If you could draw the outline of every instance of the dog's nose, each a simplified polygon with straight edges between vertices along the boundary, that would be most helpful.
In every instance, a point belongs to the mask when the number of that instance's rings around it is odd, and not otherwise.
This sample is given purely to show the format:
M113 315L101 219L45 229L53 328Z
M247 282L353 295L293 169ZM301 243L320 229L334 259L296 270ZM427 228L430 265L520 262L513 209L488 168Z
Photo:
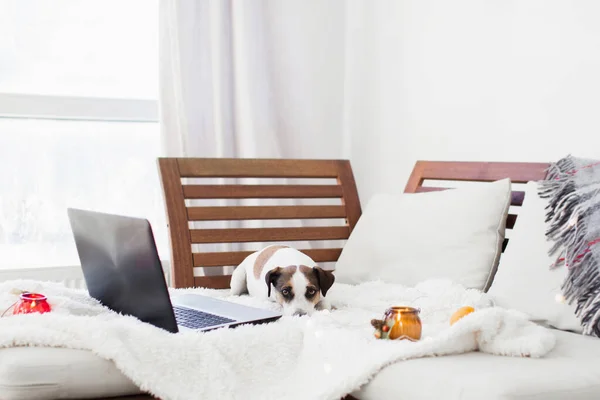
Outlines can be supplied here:
M293 315L296 316L302 316L308 314L305 311L301 310L296 310Z

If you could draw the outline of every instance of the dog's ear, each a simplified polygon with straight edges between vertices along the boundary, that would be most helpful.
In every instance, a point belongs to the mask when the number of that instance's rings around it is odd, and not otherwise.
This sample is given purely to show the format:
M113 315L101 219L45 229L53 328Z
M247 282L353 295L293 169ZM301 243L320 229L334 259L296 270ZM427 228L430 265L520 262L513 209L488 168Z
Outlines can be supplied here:
M313 267L313 271L315 274L318 280L321 291L324 297L327 292L331 287L335 281L335 277L332 271L326 270L321 269L323 268L317 267Z
M277 267L267 272L265 276L265 281L268 288L268 297L270 297L271 291L271 285L274 284L281 274L281 267Z

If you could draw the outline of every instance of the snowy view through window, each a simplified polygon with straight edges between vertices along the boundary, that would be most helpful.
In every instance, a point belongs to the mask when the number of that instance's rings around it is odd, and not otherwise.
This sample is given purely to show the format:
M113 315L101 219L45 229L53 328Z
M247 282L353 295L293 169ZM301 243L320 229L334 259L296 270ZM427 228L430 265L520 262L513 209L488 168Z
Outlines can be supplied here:
M99 2L72 0L0 0L0 269L75 265L79 263L66 212L67 206L148 218L152 223L162 256L168 257L166 225L156 159L160 154L159 124L154 118L134 118L140 102L156 106L158 95L158 0L106 0ZM72 110L96 111L77 104L77 99L99 99L107 111L115 108L111 99L119 99L119 116L130 112L120 104L131 104L132 122L74 115ZM21 113L16 116L6 111L13 95L22 96ZM49 104L64 115L39 117L35 112ZM63 109L61 99L69 95L72 111Z
M163 250L166 236L162 198L155 157L159 152L158 124L76 121L12 120L0 118L0 181L2 185L0 195L0 263L1 267L79 265L66 213L68 206L149 218Z

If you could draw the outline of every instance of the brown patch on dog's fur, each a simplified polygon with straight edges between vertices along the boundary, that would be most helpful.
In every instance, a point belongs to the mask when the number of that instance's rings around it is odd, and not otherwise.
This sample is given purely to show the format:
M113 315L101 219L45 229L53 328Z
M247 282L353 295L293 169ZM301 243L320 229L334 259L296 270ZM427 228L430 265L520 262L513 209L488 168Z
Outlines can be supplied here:
M308 280L310 284L314 285L320 292L324 297L335 281L335 277L331 271L325 270L319 267L310 268L310 267L304 265L300 265L300 271L305 275Z
M297 266L293 265L282 268L283 267L278 267L268 272L265 277L266 283L269 288L269 297L270 295L270 286L276 287L278 299L280 302L284 301L288 302L291 300L281 295L281 291L284 287L288 286L291 288L292 298L295 293L292 286L291 281L293 274L297 271Z
M314 286L318 289L320 289L318 279L314 272L313 268L309 267L305 265L300 265L300 270L306 277L310 284Z
M316 294L310 299L311 303L315 304L315 305L319 303L321 299L321 293L320 288L319 281L314 269L310 267L304 265L300 265L300 270L306 277L308 281L307 289L312 287L316 290Z
M272 256L275 252L281 249L289 247L289 246L280 245L276 245L271 247L264 249L257 257L254 264L253 270L255 278L259 279L263 268L266 263Z

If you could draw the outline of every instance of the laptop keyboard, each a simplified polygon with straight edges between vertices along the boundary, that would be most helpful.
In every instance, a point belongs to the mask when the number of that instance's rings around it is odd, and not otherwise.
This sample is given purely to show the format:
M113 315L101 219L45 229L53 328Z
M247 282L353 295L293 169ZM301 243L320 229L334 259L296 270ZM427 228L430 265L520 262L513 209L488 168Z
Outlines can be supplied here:
M215 326L236 321L234 320L223 317L200 311L187 308L174 306L173 308L176 318L177 324L192 329L199 329L207 327Z

